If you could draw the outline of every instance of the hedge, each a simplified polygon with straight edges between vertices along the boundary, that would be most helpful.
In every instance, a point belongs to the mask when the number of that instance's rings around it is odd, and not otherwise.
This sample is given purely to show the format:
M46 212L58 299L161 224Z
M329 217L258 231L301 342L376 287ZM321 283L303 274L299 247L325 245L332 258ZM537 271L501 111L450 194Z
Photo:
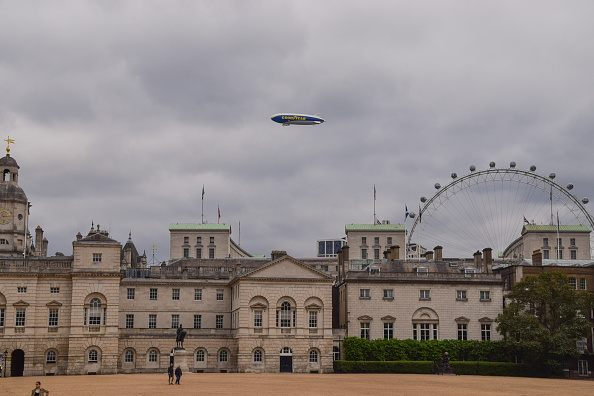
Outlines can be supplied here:
M434 371L434 362L430 361L346 361L336 360L333 362L334 366L334 372L339 373L390 373L413 374L432 374Z
M539 371L538 366L530 364L521 364L501 362L488 362L480 361L472 362L466 361L464 362L457 361L453 362L450 362L450 366L453 370L455 374L462 375L473 375L496 376L525 377L546 377L546 373L543 371Z

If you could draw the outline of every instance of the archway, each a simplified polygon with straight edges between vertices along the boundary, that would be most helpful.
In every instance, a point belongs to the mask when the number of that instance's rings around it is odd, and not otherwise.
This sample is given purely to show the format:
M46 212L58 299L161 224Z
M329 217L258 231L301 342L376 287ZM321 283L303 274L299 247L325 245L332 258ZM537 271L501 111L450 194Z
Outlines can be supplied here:
M17 349L12 352L11 357L11 376L14 377L23 376L24 370L24 358L25 354L23 350Z

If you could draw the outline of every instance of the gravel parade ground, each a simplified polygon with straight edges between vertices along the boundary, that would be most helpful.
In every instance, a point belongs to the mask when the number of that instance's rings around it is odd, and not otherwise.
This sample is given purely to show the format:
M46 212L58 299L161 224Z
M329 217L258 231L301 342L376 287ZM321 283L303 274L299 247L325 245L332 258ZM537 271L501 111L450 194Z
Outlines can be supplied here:
M134 374L82 376L30 377L0 378L0 395L29 395L37 380L41 381L43 387L50 391L50 396L65 395L98 395L117 396L154 395L335 395L368 395L372 394L393 395L457 395L572 395L594 395L594 380L539 379L531 378L464 376L415 375L393 374L236 374L232 373L200 374L187 373L182 376L181 385L168 385L168 375L164 374Z

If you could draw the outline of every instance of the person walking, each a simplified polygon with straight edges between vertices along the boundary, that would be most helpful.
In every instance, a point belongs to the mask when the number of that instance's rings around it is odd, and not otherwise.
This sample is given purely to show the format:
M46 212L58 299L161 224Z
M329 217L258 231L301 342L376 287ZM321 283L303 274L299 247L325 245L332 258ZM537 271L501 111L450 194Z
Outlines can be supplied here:
M170 365L168 369L169 385L173 385L174 370L173 363L170 363Z
M179 385L180 385L180 380L182 375L182 371L180 366L178 365L176 369L175 368L176 381L175 383Z
M35 385L35 387L31 392L31 396L45 396L49 395L50 392L47 390L43 388L41 388L41 384L40 381L37 381Z

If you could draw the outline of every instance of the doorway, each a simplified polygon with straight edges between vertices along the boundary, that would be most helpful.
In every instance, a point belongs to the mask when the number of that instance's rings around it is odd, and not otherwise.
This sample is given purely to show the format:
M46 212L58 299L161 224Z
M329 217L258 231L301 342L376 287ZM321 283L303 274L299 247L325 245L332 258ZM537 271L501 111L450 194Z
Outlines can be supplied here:
M20 349L17 349L12 352L11 357L11 376L16 377L23 376L24 370L24 355L25 357L24 351Z
M292 373L292 350L288 347L284 347L280 352L280 372L283 373Z

